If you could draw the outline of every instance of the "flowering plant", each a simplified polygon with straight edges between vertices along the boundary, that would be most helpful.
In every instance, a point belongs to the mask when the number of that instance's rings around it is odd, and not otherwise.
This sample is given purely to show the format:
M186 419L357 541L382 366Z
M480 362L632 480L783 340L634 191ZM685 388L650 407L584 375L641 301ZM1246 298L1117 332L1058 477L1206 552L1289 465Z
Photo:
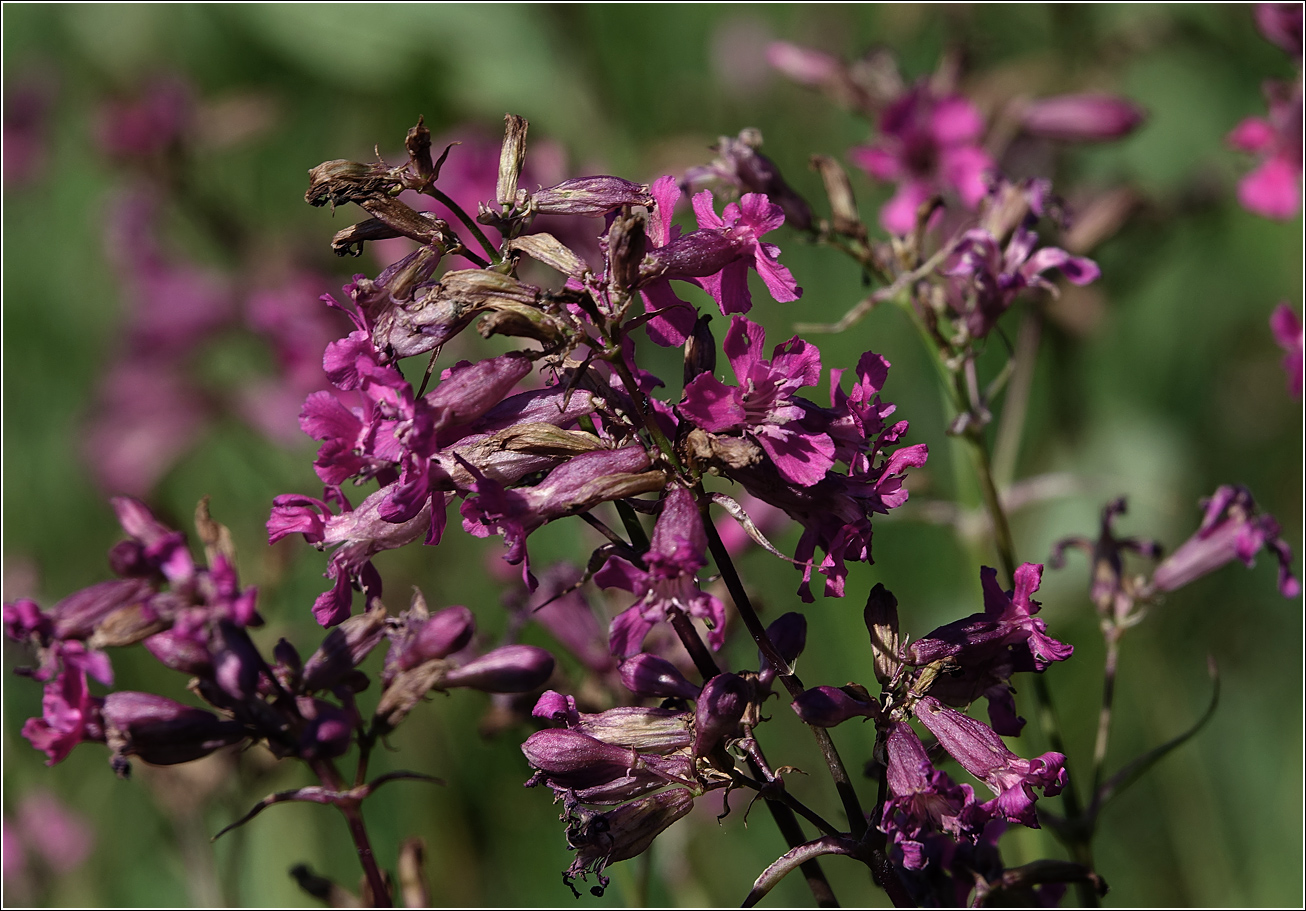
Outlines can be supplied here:
M719 141L715 159L642 183L603 173L532 182L526 118L507 114L492 183L469 195L462 147L437 143L419 118L395 161L330 159L309 170L308 204L359 215L328 242L339 257L382 251L383 263L321 299L342 328L322 350L322 386L304 397L298 426L317 443L314 489L277 494L264 524L269 545L297 537L318 550L326 583L302 609L324 630L309 648L263 635L258 591L241 583L233 537L201 501L194 524L203 555L141 498L112 499L125 538L108 553L112 576L43 608L29 596L4 603L5 635L28 648L43 702L21 734L55 766L85 742L108 747L112 770L185 764L238 749L302 764L316 782L273 791L220 828L221 836L278 803L330 804L342 814L363 873L358 902L428 904L420 841L406 840L390 858L375 850L364 811L378 791L441 781L419 766L373 773L375 748L398 740L432 694L471 689L496 695L485 728L518 733L528 802L551 792L571 856L563 883L603 896L615 864L644 855L697 807L742 791L765 806L787 847L755 877L746 906L798 871L817 905L836 903L829 867L839 857L862 865L893 905L1053 903L1072 885L1081 903L1096 904L1108 888L1093 851L1102 809L1210 718L1217 698L1190 728L1122 764L1107 762L1122 637L1166 597L1230 562L1271 553L1283 597L1299 596L1289 543L1244 486L1219 486L1191 538L1171 550L1114 532L1124 499L1104 506L1099 537L1062 539L1049 563L1080 547L1092 560L1091 599L1104 643L1103 691L1091 760L1075 765L1046 679L1080 649L1041 612L1044 564L1022 560L1009 517L1020 501L1047 495L1009 481L1046 301L1095 285L1104 271L1087 254L1100 238L1073 223L1047 176L1014 178L1003 170L1015 134L995 137L949 67L909 85L882 57L852 63L789 43L771 45L772 65L865 116L875 135L848 156L873 179L898 184L873 228L862 219L848 171L832 156L814 156L824 198L793 189L753 128ZM979 599L932 629L919 607L858 573L898 528L937 458L887 398L892 365L878 342L816 347L815 334L843 333L878 308L895 308L920 338L946 400L946 438L980 501L975 514L935 511L980 528ZM472 538L500 540L510 622L499 646L486 647L484 606L431 606L420 589L396 602L387 553L449 547L454 523ZM1140 107L1116 96L1080 93L1008 103L1009 128L1035 142L1101 142L1130 134L1145 118ZM799 322L798 333L768 349L762 312L799 313L807 278L790 257L797 236L876 287L835 324ZM833 686L838 670L809 665L809 612L843 611L864 598L865 645L856 681ZM155 691L117 688L109 651L138 644L164 667L189 677L187 703ZM140 115L105 140L122 154L154 155L177 125ZM163 286L207 287L134 243L142 296L171 302ZM1004 833L1048 828L1070 857L1006 862ZM743 572L752 550L789 568L791 593L758 593ZM873 734L856 775L842 757L834 730L857 719ZM579 564L552 559L550 531L593 534ZM1300 391L1300 332L1289 312L1273 322ZM1030 692L1048 750L1025 746L1016 693ZM342 885L300 869L301 886L334 902L350 900ZM176 332L189 339L215 311L199 293ZM797 758L777 716L800 723L818 764ZM285 384L300 393L311 372L287 356ZM554 648L522 642L532 623L549 632ZM1127 551L1156 563L1150 574L1125 568ZM1001 350L1014 315L1024 318L1017 345ZM1263 170L1287 160L1279 143ZM986 721L967 713L983 697Z

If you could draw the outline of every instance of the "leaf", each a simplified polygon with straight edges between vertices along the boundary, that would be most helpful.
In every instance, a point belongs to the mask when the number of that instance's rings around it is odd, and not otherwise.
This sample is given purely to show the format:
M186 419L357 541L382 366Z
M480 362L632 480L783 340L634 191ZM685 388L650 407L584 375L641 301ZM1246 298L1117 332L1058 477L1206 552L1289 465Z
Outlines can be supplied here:
M1213 687L1210 701L1205 711L1192 727L1174 738L1133 760L1100 786L1094 796L1090 813L1095 815L1106 803L1133 783L1166 755L1198 733L1213 716L1219 702L1220 684L1218 669L1213 657L1208 657L1208 671L1212 679Z

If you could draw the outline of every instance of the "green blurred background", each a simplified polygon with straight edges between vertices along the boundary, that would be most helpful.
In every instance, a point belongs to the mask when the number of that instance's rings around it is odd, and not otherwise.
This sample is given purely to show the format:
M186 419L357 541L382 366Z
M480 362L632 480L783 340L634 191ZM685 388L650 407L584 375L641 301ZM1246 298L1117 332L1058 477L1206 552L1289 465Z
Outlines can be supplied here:
M4 192L4 599L35 593L44 605L103 578L117 524L80 455L88 405L121 332L122 292L103 254L104 206L123 173L96 151L93 127L100 104L170 73L190 80L203 104L262 112L243 139L196 149L195 184L236 211L257 239L340 281L376 260L335 260L327 241L352 216L304 206L305 170L325 159L395 153L419 113L437 134L471 125L494 135L506 110L530 119L532 142L559 142L575 173L613 173L642 181L707 160L716 137L755 125L789 181L815 201L821 195L809 154L840 155L869 136L864 122L766 70L765 42L779 37L851 57L879 44L895 52L908 79L930 73L946 48L961 52L967 89L978 99L1092 89L1121 92L1149 109L1149 123L1126 142L1067 151L1057 159L1057 191L1071 197L1128 184L1145 200L1122 231L1093 251L1104 278L1047 322L1017 478L1064 471L1082 479L1073 491L1015 516L1018 556L1041 562L1059 536L1094 533L1100 503L1122 493L1131 498L1122 530L1177 545L1197 526L1198 500L1222 483L1246 483L1299 550L1302 495L1301 405L1288 398L1267 318L1281 299L1301 313L1301 219L1276 224L1239 209L1233 188L1251 163L1224 147L1223 136L1244 116L1264 113L1260 81L1293 76L1287 57L1256 34L1249 6L769 6L5 5L3 29L5 86L37 79L51 91L41 176ZM1208 698L1207 654L1222 668L1222 704L1208 728L1105 810L1096 846L1111 905L1299 905L1302 899L1302 610L1276 594L1271 560L1249 572L1235 565L1176 594L1125 640L1110 769L1177 734L1199 716ZM235 772L218 761L113 778L103 749L86 745L51 770L17 732L40 707L40 687L7 673L27 657L5 643L3 786L6 819L27 792L46 787L90 820L97 842L87 863L58 879L34 869L8 900L55 905L306 904L287 870L301 861L355 888L358 866L337 813L316 805L281 805L211 847L208 837L267 792L307 783L300 769L245 754ZM547 793L526 790L519 727L485 740L477 731L490 699L463 691L420 708L372 762L377 773L402 766L444 778L448 785L390 784L365 809L378 855L390 867L403 837L423 837L436 904L555 905L573 901L558 877L571 858ZM244 581L260 585L264 645L285 634L308 652L321 637L307 610L323 585L324 557L296 541L270 550L262 528L273 495L317 491L309 441L289 452L231 418L217 422L156 486L149 502L183 528L202 494L236 535ZM871 680L860 603L877 580L895 592L911 635L979 609L978 566L995 560L986 548L910 510L877 524L874 566L853 568L847 600L808 605L809 645L800 668L808 686ZM733 905L784 846L764 812L717 820L715 796L657 841L648 870L650 903ZM882 309L842 336L816 338L826 367L850 367L870 347L894 362L885 393L931 450L930 466L912 479L913 506L957 493L935 376L902 313ZM1045 574L1042 615L1077 655L1048 675L1069 735L1072 774L1088 764L1103 656L1081 558L1066 570ZM468 603L491 640L507 620L484 564L500 542L472 540L454 526L439 549L411 547L378 560L391 594L418 583L433 606ZM853 265L785 230L774 236L805 293L798 305L758 304L753 313L779 342L795 321L834 320L865 293ZM791 785L813 807L839 814L811 741L781 703L763 733L771 760L812 771ZM769 617L798 607L793 568L753 553L741 565ZM136 649L113 653L118 686L182 696L184 683ZM861 867L831 858L825 866L844 903L884 903ZM583 556L588 538L564 524L531 540L533 560ZM222 270L232 264L180 215L170 250ZM1061 852L1049 835L1023 830L1003 844L1009 866ZM260 354L238 340L212 354L207 377L261 368ZM850 767L868 758L873 728L848 724L834 734ZM639 896L637 861L612 867L614 886L600 904L625 904ZM889 191L853 177L867 222ZM796 876L765 903L808 904L811 896ZM1034 722L1016 750L1027 756L1048 748ZM735 642L731 663L752 666L752 649ZM526 640L549 647L547 634L528 629Z

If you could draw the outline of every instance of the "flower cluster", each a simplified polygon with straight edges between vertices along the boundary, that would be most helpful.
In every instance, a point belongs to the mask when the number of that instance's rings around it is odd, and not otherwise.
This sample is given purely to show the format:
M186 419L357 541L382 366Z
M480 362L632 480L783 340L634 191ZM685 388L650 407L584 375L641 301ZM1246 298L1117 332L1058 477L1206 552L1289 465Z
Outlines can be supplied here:
M116 578L71 594L46 611L27 598L4 605L5 635L32 646L40 662L28 674L45 684L42 715L25 723L22 734L55 765L83 741L107 744L115 771L127 776L130 756L161 766L188 762L235 743L260 742L275 755L314 763L341 757L355 742L392 729L427 691L465 687L492 692L527 692L539 688L553 672L553 658L533 646L504 646L479 657L466 650L474 628L470 612L459 606L429 616L418 594L411 609L395 620L375 598L367 611L337 626L306 660L285 638L276 643L268 661L248 631L262 625L253 588L239 585L228 531L210 518L203 503L196 519L209 564L196 563L182 534L164 525L139 501L119 497L113 503L127 538L110 550L109 561ZM93 696L89 679L112 686L113 670L105 649L141 643L162 665L193 677L189 687L216 711L208 711L148 692L119 691ZM387 636L390 641L381 703L370 733L353 697L370 683L357 667Z
M877 749L890 794L876 823L889 842L889 856L914 901L922 905L964 905L977 884L1000 884L1003 868L995 841L1009 823L1039 828L1035 812L1036 788L1053 797L1067 784L1064 755L1052 751L1027 761L1007 749L1001 735L1016 736L1025 722L1016 716L1010 681L1015 672L1042 672L1052 663L1069 659L1073 648L1049 637L1032 596L1039 586L1042 566L1026 563L1017 570L1014 590L1005 593L997 584L995 569L981 571L985 611L941 627L908 645L900 644L896 598L880 585L871 592L864 614L874 653L874 672L883 689L878 700L859 685L808 688L791 703L794 710L807 724L831 727L857 716L874 720L878 728ZM936 766L909 720L914 717L964 770L988 788L995 796L981 803L970 784L958 783ZM956 710L983 696L989 701L989 726Z

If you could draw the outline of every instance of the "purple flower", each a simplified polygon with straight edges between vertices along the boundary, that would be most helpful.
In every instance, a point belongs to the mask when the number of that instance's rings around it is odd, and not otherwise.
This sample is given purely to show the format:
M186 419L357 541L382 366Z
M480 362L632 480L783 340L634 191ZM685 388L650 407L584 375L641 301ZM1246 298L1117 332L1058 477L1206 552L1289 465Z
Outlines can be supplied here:
M1236 126L1226 139L1233 148L1258 156L1260 164L1240 181L1238 191L1239 202L1249 211L1270 218L1285 220L1294 217L1301 204L1301 180L1303 161L1302 129L1303 117L1302 83L1300 78L1292 84L1267 79L1263 86L1269 108L1269 118L1248 117Z
M919 666L948 657L964 668L971 662L980 663L1016 645L1029 655L1034 670L1043 671L1049 663L1066 660L1073 653L1073 647L1060 643L1046 635L1046 622L1035 616L1041 605L1031 597L1040 586L1042 565L1025 563L1016 570L1014 591L1004 593L996 580L996 570L987 566L981 569L981 581L984 594L985 611L941 627L909 646L906 651L910 662Z
M746 193L738 203L727 204L721 217L715 213L711 191L704 190L693 197L693 206L700 230L671 240L651 253L643 269L648 280L677 278L696 279L726 314L747 312L751 307L751 297L748 290L747 273L750 265L759 273L776 302L796 301L802 293L789 270L778 262L779 247L759 240L762 235L780 227L785 219L782 209L762 194Z
M984 176L995 164L978 142L984 129L983 117L971 102L957 93L940 96L923 80L882 111L879 126L881 138L873 145L856 147L849 153L852 160L876 180L899 183L897 194L880 210L880 222L886 230L902 236L914 229L918 207L934 194L948 188L956 191L967 208L975 208L986 191Z
M1028 103L1021 111L1021 123L1026 131L1040 137L1073 142L1091 142L1117 139L1129 134L1142 123L1146 115L1136 104L1114 95L1089 93L1055 96Z
M1277 344L1287 352L1283 358L1283 367L1287 376L1287 385L1290 396L1301 398L1303 390L1303 330L1302 325L1291 308L1285 303L1281 303L1274 311L1270 320L1270 325Z
M1156 568L1151 581L1151 590L1162 592L1174 591L1236 559L1251 567L1256 553L1262 549L1270 550L1279 560L1279 590L1284 597L1297 598L1301 587L1291 571L1291 549L1279 535L1280 526L1273 516L1259 513L1250 491L1243 487L1224 485L1205 503L1205 514L1197 532L1173 552Z
M99 721L99 707L101 700L91 696L87 684L87 667L83 659L85 655L80 643L68 643L63 650L63 667L55 679L46 684L42 702L43 712L41 717L28 719L23 726L22 735L29 740L34 748L47 754L47 765L54 765L66 758L76 745L86 739L101 740L103 736Z
M995 815L1031 828L1040 828L1034 806L1037 797L1033 788L1042 788L1046 796L1055 796L1063 789L1067 781L1063 754L1050 751L1032 760L1024 760L1008 750L999 735L983 723L944 706L934 697L926 696L916 705L916 716L963 768L987 785L997 797L983 806Z
M976 842L992 815L981 810L970 785L956 783L945 773L934 768L921 741L909 724L899 721L892 725L885 743L887 760L886 779L892 797L885 804L879 828L886 833L900 858L898 862L908 870L920 870L928 865L930 859L930 836L943 832L959 841Z
M669 619L669 611L678 610L706 621L710 628L709 641L714 649L720 649L725 637L725 610L721 602L698 588L695 573L706 564L705 553L707 541L702 518L691 494L682 488L673 488L668 491L655 527L649 551L643 555L644 570L618 558L611 559L595 576L596 583L603 587L618 587L636 594L636 603L611 621L609 647L613 655L628 657L640 652L644 638L657 622Z
M109 154L122 157L151 157L160 155L181 141L193 118L195 105L191 88L178 78L160 80L149 86L136 101L107 103L101 112L98 136L101 147Z
M1047 247L1034 250L1039 238L1029 225L1042 210L1041 197L1046 188L1032 182L1022 190L1031 201L1031 212L1023 224L1016 226L1004 249L1001 240L1001 228L994 224L968 230L956 245L952 255L941 271L952 280L947 292L950 306L965 322L968 331L973 338L985 337L1019 294L1027 289L1042 288L1055 292L1055 285L1042 274L1056 268L1073 284L1083 286L1096 280L1101 273L1094 261L1072 255L1059 248ZM1000 210L999 201L1011 188L1000 181L993 188L989 198L989 221L996 221Z
M765 329L743 317L733 317L723 346L740 386L727 386L708 373L700 374L686 388L679 411L702 429L716 433L741 431L764 450L785 480L806 488L822 480L834 463L835 446L828 433L808 431L799 424L806 410L793 400L796 389L819 383L821 367L819 350L796 336L775 349L769 362L762 357Z
M531 532L552 520L584 511L603 502L660 489L666 484L661 472L646 471L652 464L641 446L628 446L614 450L600 450L579 454L553 471L536 486L507 489L497 482L482 475L474 483L475 496L466 499L461 508L464 530L479 538L501 533L509 550L504 559L510 564L523 564L523 578L531 590L537 586L527 561L526 538Z

